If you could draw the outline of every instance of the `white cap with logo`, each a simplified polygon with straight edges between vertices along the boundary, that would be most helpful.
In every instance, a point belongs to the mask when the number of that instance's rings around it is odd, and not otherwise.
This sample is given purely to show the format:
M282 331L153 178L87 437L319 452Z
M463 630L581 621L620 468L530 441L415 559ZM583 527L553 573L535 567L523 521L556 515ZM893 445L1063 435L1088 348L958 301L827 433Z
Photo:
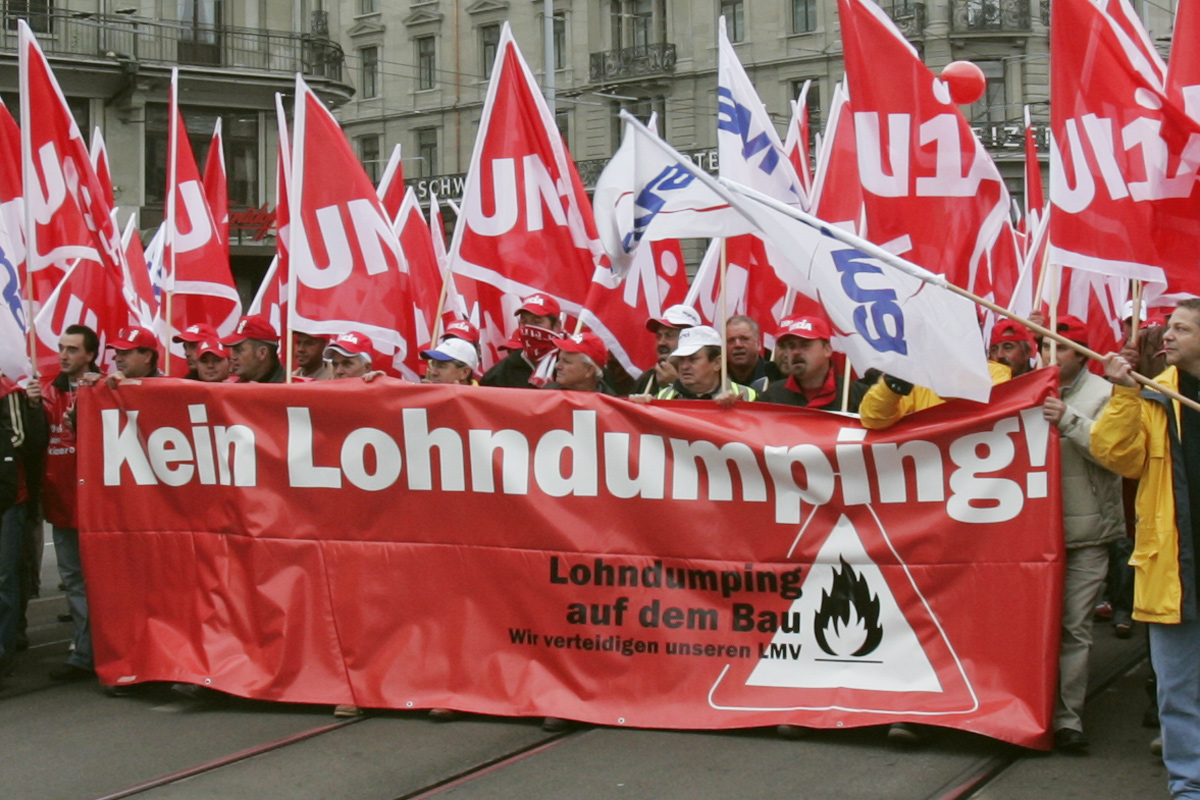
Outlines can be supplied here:
M686 328L680 332L677 347L671 354L672 357L684 357L692 355L705 346L715 346L720 347L722 343L721 335L714 327L702 325Z

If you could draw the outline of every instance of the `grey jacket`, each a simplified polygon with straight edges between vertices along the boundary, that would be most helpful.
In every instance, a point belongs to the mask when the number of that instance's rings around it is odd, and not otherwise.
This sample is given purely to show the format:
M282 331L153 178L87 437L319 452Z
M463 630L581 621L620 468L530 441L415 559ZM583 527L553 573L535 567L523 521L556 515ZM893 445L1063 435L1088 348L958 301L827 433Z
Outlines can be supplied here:
M1090 453L1090 429L1111 396L1112 384L1084 368L1071 386L1061 387L1060 394L1067 407L1057 426L1060 432L1063 513L1065 542L1068 549L1104 543L1126 535L1123 512L1121 477L1101 466Z

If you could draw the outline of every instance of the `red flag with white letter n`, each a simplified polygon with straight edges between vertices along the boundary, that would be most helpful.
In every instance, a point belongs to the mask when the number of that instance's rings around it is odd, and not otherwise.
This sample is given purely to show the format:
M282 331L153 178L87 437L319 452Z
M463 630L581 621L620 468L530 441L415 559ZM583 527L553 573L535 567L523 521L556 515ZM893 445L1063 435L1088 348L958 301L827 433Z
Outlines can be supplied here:
M406 363L412 340L413 316L408 276L397 236L376 191L336 120L301 78L297 77L289 199L290 227L289 240L291 329L308 333L336 335L353 330L366 333L392 369L415 378Z
M578 315L585 300L601 250L590 205L551 114L506 24L501 33L498 51L464 191L462 210L451 251L454 273L495 287L508 295L523 296L540 290L556 297L567 314ZM481 313L494 314L511 328L516 323L511 314L498 309L481 309ZM507 331L484 331L484 345L507 339Z

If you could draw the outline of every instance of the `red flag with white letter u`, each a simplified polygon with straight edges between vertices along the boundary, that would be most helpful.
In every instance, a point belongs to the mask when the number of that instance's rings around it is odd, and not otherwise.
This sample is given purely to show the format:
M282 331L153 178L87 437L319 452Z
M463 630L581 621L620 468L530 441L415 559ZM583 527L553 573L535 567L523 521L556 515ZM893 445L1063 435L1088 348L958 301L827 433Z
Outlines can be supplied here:
M414 378L413 314L408 275L398 239L377 192L336 120L301 78L297 76L289 198L290 329L308 333L336 335L353 330L365 333L389 363L385 367Z
M451 250L454 273L493 287L509 296L524 296L540 290L556 297L567 314L578 315L586 299L594 271L602 253L590 207L575 168L547 106L506 24L503 28L464 191L462 209ZM511 312L497 307L480 308L480 319L501 323L504 329L484 331L484 347L507 339L516 322Z

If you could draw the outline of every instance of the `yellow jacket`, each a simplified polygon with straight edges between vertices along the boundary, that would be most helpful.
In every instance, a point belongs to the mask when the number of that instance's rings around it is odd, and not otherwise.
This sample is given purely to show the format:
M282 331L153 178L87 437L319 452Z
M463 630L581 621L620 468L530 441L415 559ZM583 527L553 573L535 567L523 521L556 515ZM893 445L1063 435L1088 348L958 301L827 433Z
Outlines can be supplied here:
M1135 568L1134 620L1171 624L1195 618L1195 573L1185 575L1180 568L1180 537L1176 517L1177 499L1182 498L1184 510L1188 507L1182 459L1177 464L1174 456L1179 446L1180 407L1178 401L1170 401L1171 415L1167 413L1167 398L1158 392L1117 385L1109 402L1091 429L1090 448L1093 455L1103 466L1126 477L1139 480L1135 505L1137 521L1135 547L1129 563ZM1178 373L1175 367L1169 367L1155 380L1164 386L1178 391ZM1185 548L1191 550L1189 530ZM1180 481L1176 483L1174 473L1179 472Z
M890 390L881 378L869 389L860 404L859 411L862 425L869 429L884 429L890 427L906 415L942 404L946 401L927 387L917 386L907 395L900 395ZM988 370L994 386L1011 379L1011 369L1005 365L988 360Z

